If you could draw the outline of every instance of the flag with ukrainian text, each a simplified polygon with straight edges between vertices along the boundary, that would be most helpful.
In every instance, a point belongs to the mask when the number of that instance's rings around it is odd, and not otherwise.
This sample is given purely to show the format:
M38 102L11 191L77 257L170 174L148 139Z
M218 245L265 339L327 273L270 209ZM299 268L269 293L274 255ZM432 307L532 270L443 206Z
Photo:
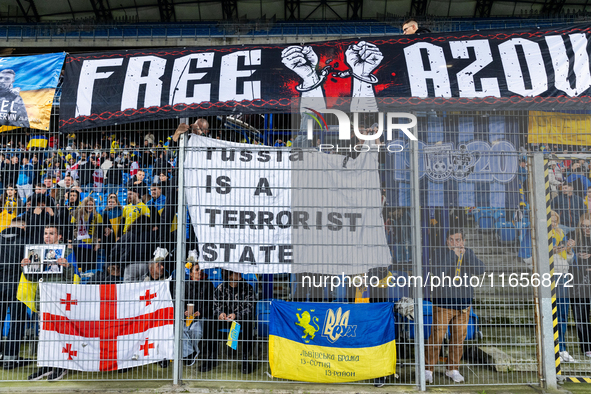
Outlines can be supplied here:
M387 376L395 373L396 358L395 333L395 319L392 303L351 304L335 303L303 303L278 301L274 300L271 305L269 340L269 357L271 372L274 377L292 380L325 383L347 382L364 380Z

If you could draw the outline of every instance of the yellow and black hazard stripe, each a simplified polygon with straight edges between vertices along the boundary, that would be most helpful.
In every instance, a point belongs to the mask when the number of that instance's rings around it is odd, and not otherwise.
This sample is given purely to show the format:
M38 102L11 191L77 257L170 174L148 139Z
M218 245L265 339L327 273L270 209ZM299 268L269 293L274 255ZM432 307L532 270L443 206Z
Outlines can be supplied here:
M580 383L591 383L591 378L587 377L567 377L565 378L567 382Z
M544 166L545 189L546 199L547 220L548 238L549 260L549 270L551 277L551 292L552 310L553 332L555 352L555 358L556 374L561 375L560 362L559 346L558 321L557 307L556 286L554 271L553 240L552 234L551 215L551 193L549 179L549 171L548 160L544 159Z

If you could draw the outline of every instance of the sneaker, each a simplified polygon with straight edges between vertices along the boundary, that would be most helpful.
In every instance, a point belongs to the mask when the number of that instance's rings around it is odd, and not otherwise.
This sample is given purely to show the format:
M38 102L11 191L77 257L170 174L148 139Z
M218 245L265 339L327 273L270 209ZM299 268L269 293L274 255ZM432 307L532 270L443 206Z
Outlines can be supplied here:
M53 372L53 368L46 367L42 367L37 370L38 371L28 376L28 381L37 381L42 379L47 376L51 375Z
M426 383L433 383L433 372L428 370L426 370L425 373L425 377Z
M185 359L183 361L184 365L187 366L191 366L195 364L196 363L197 355L194 353L190 355Z
M446 376L450 378L455 382L457 383L464 382L464 377L460 374L458 370L453 370L449 371L446 371Z
M564 352L559 352L560 357L561 361L562 362L566 363L570 363L575 362L575 359L566 351L562 351Z
M68 371L67 369L57 368L56 367L48 377L47 380L50 381L58 381L62 379L63 377L67 375Z
M591 351L587 351L586 353L585 351L585 356L591 358Z
M374 386L377 387L383 387L385 384L386 378L384 377L379 377L381 378L376 378L374 381Z

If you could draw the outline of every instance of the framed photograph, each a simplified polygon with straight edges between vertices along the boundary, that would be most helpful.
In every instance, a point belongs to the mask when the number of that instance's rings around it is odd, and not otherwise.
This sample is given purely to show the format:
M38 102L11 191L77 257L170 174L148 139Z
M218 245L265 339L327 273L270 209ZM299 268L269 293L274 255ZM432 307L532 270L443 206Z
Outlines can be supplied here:
M44 244L42 245L27 245L25 249L25 255L24 257L30 260L30 264L23 267L23 273L28 274L32 273L39 274L46 274L63 273L63 267L57 264L57 260L64 257L65 253L65 245L61 245L57 244L53 245L48 245Z

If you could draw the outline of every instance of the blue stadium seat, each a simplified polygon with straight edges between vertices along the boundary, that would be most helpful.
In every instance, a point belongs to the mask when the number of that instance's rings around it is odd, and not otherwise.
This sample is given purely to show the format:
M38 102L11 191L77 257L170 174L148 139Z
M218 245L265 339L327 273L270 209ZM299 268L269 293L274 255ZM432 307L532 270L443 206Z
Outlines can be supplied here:
M516 239L517 235L516 232L515 227L512 222L507 221L503 220L498 220L495 224L495 232L497 240L501 243L513 243Z
M475 210L474 217L476 222L478 226L481 230L492 230L494 227L494 214L495 210L491 208L487 207L480 207Z
M203 270L207 276L214 286L214 288L216 288L221 284L223 280L221 272L221 269L217 268L208 268L210 269L205 269Z
M266 300L264 301L258 301L256 307L256 316L257 326L256 333L259 338L267 338L269 334L270 309L271 301Z
M390 284L394 283L397 286L388 287L388 302L396 302L400 299L404 297L409 297L409 287L410 289L408 274L404 272L395 271L388 274L392 276L392 279L389 280ZM398 284L407 284L404 286L399 287ZM405 279L397 279L400 277Z

